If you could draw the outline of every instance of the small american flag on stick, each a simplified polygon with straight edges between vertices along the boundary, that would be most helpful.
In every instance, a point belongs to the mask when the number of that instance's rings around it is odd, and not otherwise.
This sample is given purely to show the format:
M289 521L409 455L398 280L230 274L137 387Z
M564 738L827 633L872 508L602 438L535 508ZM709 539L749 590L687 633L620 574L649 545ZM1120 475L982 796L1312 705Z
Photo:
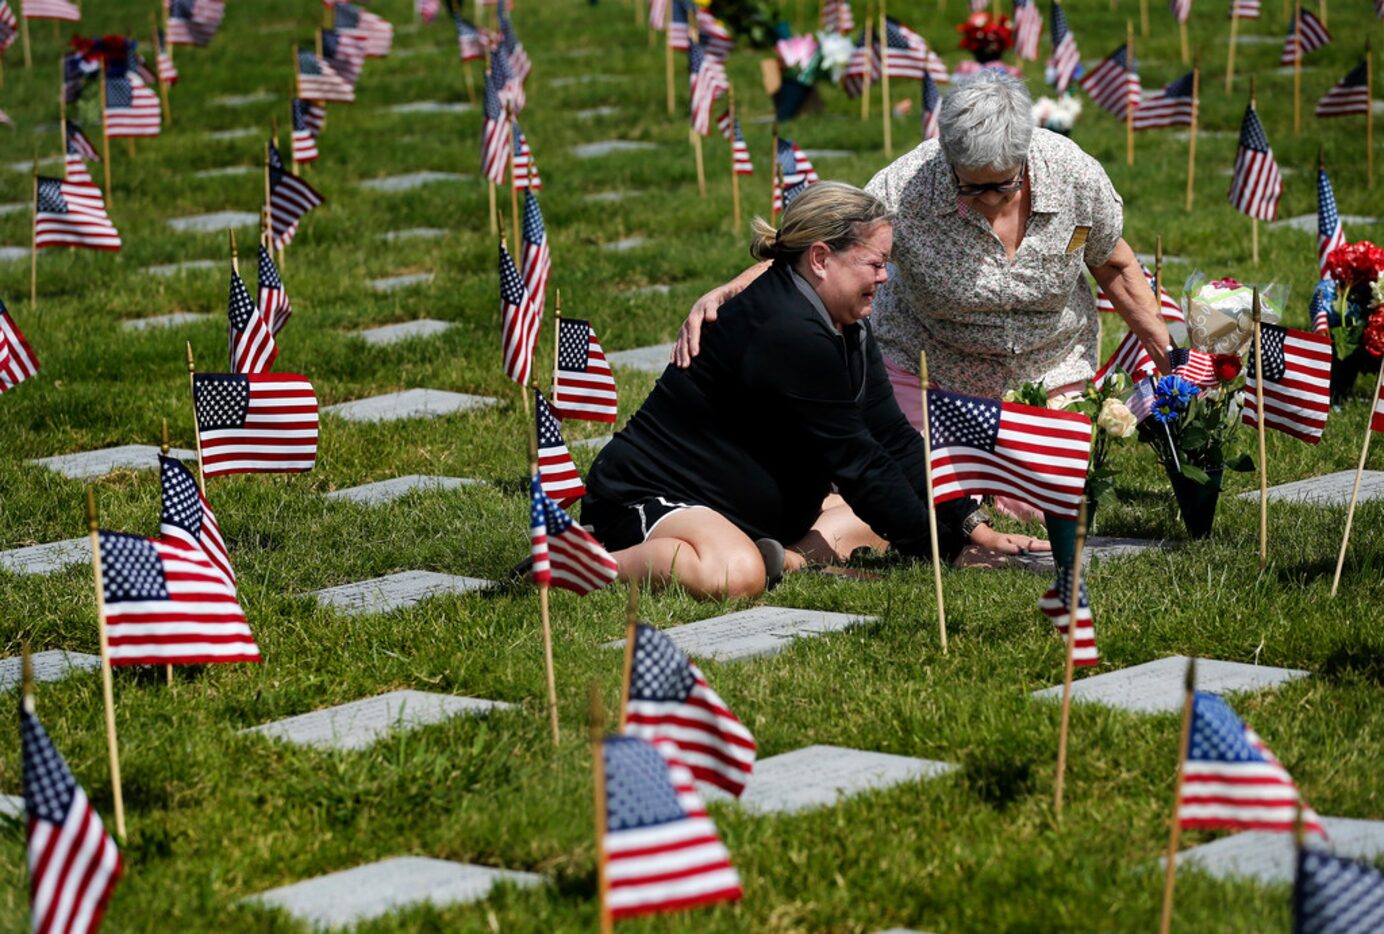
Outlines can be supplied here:
M1220 384L1215 372L1214 362L1210 353L1193 348L1174 348L1169 353L1171 373L1202 388L1214 388Z
M484 113L481 159L483 175L494 184L503 184L511 141L509 127L509 111L501 105L500 93L503 87L503 74L497 72L498 58L493 58L490 71L485 74L483 107Z
M1317 191L1318 197L1318 247L1319 273L1322 278L1327 278L1327 259L1332 251L1346 243L1343 227L1330 181L1324 166L1319 166Z
M537 196L531 188L526 194L522 230L522 275L526 301L526 313L529 318L531 333L529 340L530 348L536 339L546 302L546 288L551 274L551 258L548 240Z
M1384 432L1384 385L1381 385L1374 401L1373 410L1370 425L1371 430L1377 432Z
M1124 373L1135 382L1156 371L1156 365L1148 354L1139 338L1132 332L1127 332L1110 357L1094 375L1093 382L1100 389L1117 371Z
M1278 203L1282 193L1282 176L1274 158L1261 122L1251 103L1245 112L1228 200L1238 211L1260 220L1271 221L1276 219Z
M281 249L288 245L297 229L299 220L312 209L325 203L325 199L305 180L286 171L278 149L272 143L268 148L268 166L270 182L270 213L271 231L275 247Z
M454 11L453 16L457 37L459 56L463 63L484 58L485 43L481 31L473 24Z
M1077 609L1077 618L1075 638L1073 645L1073 664L1077 666L1092 666L1100 664L1093 619L1085 580L1080 582L1080 597ZM1071 591L1071 572L1067 569L1059 568L1055 582L1041 597L1038 604L1041 612L1051 620L1059 633L1066 639L1068 635Z
M1290 23L1285 43L1279 61L1280 67L1292 66L1308 53L1323 47L1330 43L1331 37L1325 26L1309 9L1299 9L1299 16L1295 23Z
M1169 0L1169 4L1170 10L1176 21L1180 24L1186 24L1189 18L1192 4L1192 0Z
M176 45L191 45L202 47L208 45L217 32L224 16L224 0L165 0L165 7L168 11L168 27L169 41Z
M1384 930L1384 874L1368 863L1333 855L1305 847L1298 847L1294 895L1294 931L1298 934L1353 934Z
M1160 286L1157 290L1161 315L1165 321L1178 322L1185 322L1186 318L1185 313L1176 299L1165 289ZM1101 287L1097 284L1096 297L1097 312L1114 314L1116 310L1112 301ZM1141 264L1142 270L1151 290L1155 288L1154 274Z
M562 318L559 325L557 365L554 379L552 407L556 415L564 420L585 420L614 423L618 414L616 383L594 329L587 320Z
M316 161L319 157L316 141L316 133L308 119L308 114L311 109L321 109L317 104L298 98L292 100L292 157L294 162L301 163Z
M391 50L394 33L394 27L388 21L376 14L349 3L335 2L333 27L341 33L358 37L365 42L366 52L369 57L386 57Z
M521 128L517 119L512 121L512 134L513 156L511 174L511 183L516 189L541 191L543 186L526 136Z
M1037 6L1037 0L1014 0L1014 37L1016 54L1021 60L1038 61L1040 39L1042 30L1042 18Z
M68 0L24 0L21 6L22 13L26 19L36 20L43 19L73 22L80 22L80 8Z
M1138 131L1175 126L1191 125L1198 102L1194 96L1195 76L1191 71L1157 91L1144 96L1135 110L1133 121L1133 130Z
M261 243L258 253L257 284L257 302L261 315L267 322L273 334L277 334L284 326L292 313L292 307L283 282L269 250Z
M299 472L312 469L315 463L318 435L318 402L311 383L300 374L196 374L194 378L194 404L199 431L204 475L208 477L224 474L263 472Z
M584 596L603 588L616 579L619 572L618 564L596 539L578 525L551 499L544 494L540 477L536 476L532 479L531 547L533 559L532 581L539 585L550 584Z
M690 110L692 127L700 136L707 136L710 130L712 108L716 99L725 94L729 87L724 65L706 53L701 43L695 43L689 49Z
M1319 118L1330 118L1368 113L1371 102L1371 91L1369 85L1369 65L1367 61L1362 61L1326 93L1315 108L1315 116Z
M1230 14L1231 18L1248 19L1258 19L1261 11L1261 0L1230 0Z
M535 409L539 473L544 493L565 508L585 495L585 488L580 474L563 439L559 425L541 391L535 389Z
M688 50L690 42L688 19L690 0L671 0L672 6L672 18L667 33L667 42L669 47L675 51L680 50L684 51Z
M172 54L171 45L166 39L163 29L158 29L155 34L158 43L156 51L156 58L157 76L160 83L170 87L177 83L179 76Z
M1057 93L1065 93L1080 65L1080 56L1074 36L1068 27L1067 20L1059 3L1053 2L1050 22L1051 32L1052 52L1047 64L1052 73Z
M115 251L121 249L121 238L105 210L104 198L100 190L93 185L68 182L46 177L37 177L37 199L34 223L34 247L38 249L64 246Z
M39 368L39 363L30 346L6 307L0 301L0 393L7 391L36 374Z
M298 55L297 81L298 97L306 100L349 103L354 102L355 96L354 87L344 79L324 60L307 50L299 50Z
M503 365L506 375L515 382L526 386L531 372L535 338L539 323L530 319L527 295L522 279L503 242L499 248L499 272Z
M235 373L263 373L269 370L277 356L278 350L271 329L255 304L238 272L233 267L230 280L228 306L230 362L231 371Z
M1118 118L1124 119L1128 108L1138 106L1141 89L1141 84L1137 69L1137 64L1130 55L1127 45L1122 45L1080 79L1080 85L1097 104Z
M1263 385L1265 425L1311 444L1319 443L1330 409L1330 382L1333 344L1329 337L1266 323L1260 325L1264 362ZM1252 348L1247 364L1242 419L1245 424L1258 427L1256 391L1260 376Z
M358 36L345 34L333 29L321 30L322 44L322 56L337 75L353 88L357 85L366 59L366 42Z
M726 110L717 120L717 125L723 136L731 143L733 158L733 169L736 175L753 175L753 166L748 145L741 129L738 117L732 122L730 111Z
M0 52L7 50L14 42L19 33L18 21L7 0L0 0Z
M161 107L158 95L151 90L136 72L130 71L120 74L108 71L106 81L105 134L112 138L158 136L161 128Z
M855 23L850 0L824 0L820 12L820 19L821 27L824 31L844 35L854 31Z
M162 454L160 458L162 500L160 533L164 540L195 550L200 550L230 587L235 588L236 580L231 564L228 550L216 519L189 469L180 461Z

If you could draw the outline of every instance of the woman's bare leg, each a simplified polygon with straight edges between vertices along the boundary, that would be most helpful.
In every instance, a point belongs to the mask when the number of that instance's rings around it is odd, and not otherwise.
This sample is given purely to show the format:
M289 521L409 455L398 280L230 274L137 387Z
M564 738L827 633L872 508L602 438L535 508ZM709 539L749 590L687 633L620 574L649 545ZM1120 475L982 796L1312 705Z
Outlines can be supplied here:
M851 509L839 495L831 494L824 500L822 512L806 536L786 549L785 571L798 570L810 564L834 564L846 561L855 549L865 547L880 550L888 547L888 543L874 533Z
M699 599L752 597L763 593L765 585L765 568L760 552L749 538L728 520L714 510L698 507L678 511L661 520L643 543L612 553L620 567L620 580L636 579L653 587L665 586L675 580Z

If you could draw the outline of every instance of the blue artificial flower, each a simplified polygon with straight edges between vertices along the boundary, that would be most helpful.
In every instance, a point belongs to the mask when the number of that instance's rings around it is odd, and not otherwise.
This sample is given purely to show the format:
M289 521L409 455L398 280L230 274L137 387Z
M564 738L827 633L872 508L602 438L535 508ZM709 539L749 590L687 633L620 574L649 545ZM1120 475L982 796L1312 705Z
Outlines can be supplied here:
M1341 326L1341 319L1335 307L1337 288L1335 281L1329 277L1321 280L1314 291L1310 306L1315 322L1316 314L1325 312L1329 328L1336 328Z
M1176 422L1181 414L1181 410L1179 409L1169 401L1163 400L1159 400L1155 405L1152 412L1154 419L1161 423L1165 423Z
M1174 374L1160 378L1155 389L1156 397L1156 404L1161 404L1166 401L1179 411L1185 410L1192 398L1199 394L1200 390L1196 385Z

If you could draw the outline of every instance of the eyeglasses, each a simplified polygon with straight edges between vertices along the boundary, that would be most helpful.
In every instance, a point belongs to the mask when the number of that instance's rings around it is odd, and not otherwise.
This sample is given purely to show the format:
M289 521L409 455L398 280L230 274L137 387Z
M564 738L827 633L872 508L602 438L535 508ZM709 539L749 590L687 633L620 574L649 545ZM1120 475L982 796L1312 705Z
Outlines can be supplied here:
M1014 178L1007 181L976 184L966 184L961 181L954 168L952 169L954 178L956 182L958 194L965 197L974 197L990 192L1005 194L1016 192L1023 188L1026 162Z

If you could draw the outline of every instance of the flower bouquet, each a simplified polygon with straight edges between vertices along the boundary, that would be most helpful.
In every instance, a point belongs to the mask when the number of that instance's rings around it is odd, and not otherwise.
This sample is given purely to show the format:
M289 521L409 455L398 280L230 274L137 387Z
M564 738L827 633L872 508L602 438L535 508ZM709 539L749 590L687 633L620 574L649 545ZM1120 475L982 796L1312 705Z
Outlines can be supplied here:
M1079 100L1066 92L1058 101L1048 97L1041 97L1033 104L1032 113L1036 125L1065 136L1070 136L1075 123L1082 111L1082 106Z
M1333 342L1331 397L1333 403L1338 403L1352 391L1361 371L1373 371L1384 352L1384 297L1379 288L1381 276L1384 271L1384 250L1367 240L1337 247L1328 257L1326 274L1313 296L1314 330L1328 332Z
M787 120L797 115L814 95L816 82L826 79L836 84L843 77L853 52L853 43L848 37L828 31L821 31L815 34L811 33L779 39L774 45L781 77L780 87L773 94L777 120Z
M985 11L972 12L966 20L955 27L961 35L960 47L971 52L976 62L982 64L998 61L1013 44L1013 29L1010 19L1003 14L995 15Z

